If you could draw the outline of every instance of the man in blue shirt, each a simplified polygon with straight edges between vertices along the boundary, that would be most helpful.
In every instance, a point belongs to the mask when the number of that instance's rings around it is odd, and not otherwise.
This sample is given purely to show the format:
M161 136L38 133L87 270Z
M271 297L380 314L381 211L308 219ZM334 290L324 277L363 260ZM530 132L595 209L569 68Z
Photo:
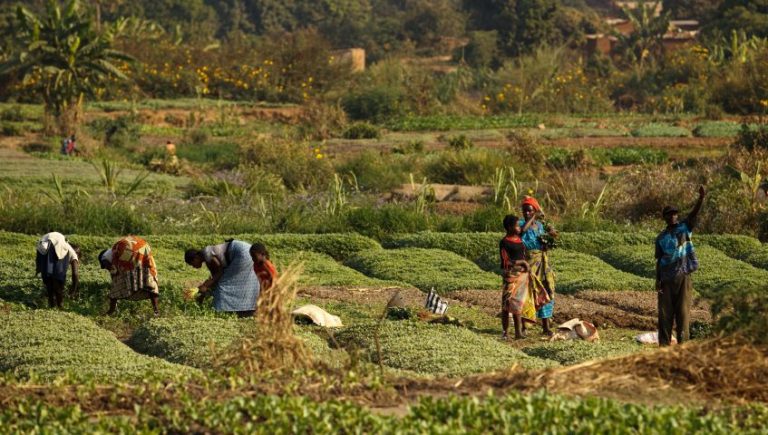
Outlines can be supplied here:
M677 208L672 206L666 206L663 210L662 214L667 226L657 237L655 242L656 274L656 289L658 293L658 337L660 346L668 346L671 342L673 322L675 326L678 344L689 340L689 327L690 311L693 288L690 274L696 271L699 265L691 239L692 232L697 223L697 218L705 196L704 186L700 186L698 200L693 209L684 220L679 221L679 212Z

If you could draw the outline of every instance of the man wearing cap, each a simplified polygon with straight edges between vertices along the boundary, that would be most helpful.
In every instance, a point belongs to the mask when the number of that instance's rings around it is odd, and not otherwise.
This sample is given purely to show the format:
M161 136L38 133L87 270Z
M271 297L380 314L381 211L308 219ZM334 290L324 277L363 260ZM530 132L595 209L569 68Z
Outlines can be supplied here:
M684 220L678 221L679 211L676 207L669 205L663 208L662 215L668 226L657 236L655 243L656 273L656 289L658 293L658 337L660 346L668 346L671 342L673 322L675 325L678 344L689 340L689 326L690 310L693 288L690 274L696 271L699 265L691 239L692 232L696 225L698 214L701 208L705 195L705 186L699 186L699 197L693 209Z

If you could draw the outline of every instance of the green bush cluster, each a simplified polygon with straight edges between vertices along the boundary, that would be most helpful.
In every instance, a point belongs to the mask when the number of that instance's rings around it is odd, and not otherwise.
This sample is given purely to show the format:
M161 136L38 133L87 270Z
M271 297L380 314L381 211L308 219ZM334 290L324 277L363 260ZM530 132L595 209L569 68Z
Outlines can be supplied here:
M503 234L499 233L453 233L431 232L421 232L409 234L397 234L384 238L381 243L386 248L417 248L440 249L453 252L476 263L485 270L497 270L499 263L498 258L488 262L488 257L498 256L498 246Z
M537 346L524 348L522 351L527 354L539 358L546 359L555 361L563 365L571 365L581 363L586 361L632 354L643 350L643 346L637 343L633 340L621 341L600 341L592 343L580 341L557 341Z
M299 251L279 249L270 252L273 261L279 270L283 269L293 263L303 263L303 273L299 280L300 285L311 286L333 286L356 287L380 287L402 285L396 281L389 281L369 277L353 269L340 264L328 255L310 251Z
M551 258L556 277L556 283L557 291L563 293L571 293L585 290L608 291L652 291L654 287L653 280L641 277L619 270L597 257L578 252L561 249L557 249L552 252Z
M546 368L558 364L528 356L510 346L503 345L495 339L475 333L467 329L450 325L436 325L415 321L401 320L403 321L382 321L379 331L379 338L381 346L381 362L377 354L374 338L376 323L359 324L344 329L336 334L336 340L345 348L362 350L369 360L392 368L406 370L420 374L440 376L458 376L507 368L517 365L532 369Z
M34 432L43 427L52 432L85 433L163 432L184 433L203 431L214 433L239 432L336 434L341 433L413 434L432 433L482 433L490 430L507 433L558 432L579 434L601 432L624 434L644 432L680 435L691 433L726 434L760 432L768 422L768 409L762 405L742 406L715 410L680 406L649 406L625 403L603 398L574 398L540 392L533 394L514 393L483 398L455 396L442 398L426 397L413 404L404 416L398 417L374 412L364 407L345 401L331 400L319 402L298 396L268 396L240 397L218 401L207 400L204 407L188 393L183 392L178 404L159 404L142 408L140 413L120 416L102 415L95 419L78 404L59 407L33 399L25 400L21 406L0 410L0 424L10 432Z
M506 114L504 115L469 116L445 115L435 115L411 116L392 119L386 123L387 128L394 131L439 131L493 129L498 128L534 128L544 120L538 115L524 114L526 115Z
M232 344L247 334L258 334L255 323L252 319L219 318L215 317L193 317L177 316L166 318L154 319L142 325L134 332L129 341L129 345L138 352L164 359L171 362L201 368L211 368L218 358L222 357ZM341 352L332 350L328 346L326 341L307 329L297 327L295 333L303 339L314 356L327 363L338 366L344 358Z
M690 137L691 133L687 128L661 123L650 123L636 128L631 131L631 135L637 137Z
M100 382L141 381L148 379L175 379L181 376L191 376L197 374L195 370L168 363L162 360L137 354L118 340L112 333L99 327L89 319L72 313L53 311L34 310L0 313L0 371L11 373L23 378L38 377L48 380L67 377L80 380L94 379Z
M432 288L441 293L455 290L468 289L499 289L501 281L497 275L483 271L475 264L465 258L451 252L437 249L405 248L402 249L365 251L347 260L345 264L369 276L381 279L405 282L424 291L428 291Z
M700 263L700 268L693 275L694 288L707 297L717 294L721 287L727 284L737 283L745 289L753 286L757 286L768 281L768 271L757 268L747 263L730 257L721 251L710 246L700 245L695 249ZM624 245L617 245L600 253L600 257L613 266L625 271L644 277L655 279L655 262L652 245L643 251L636 246Z
M342 134L345 139L377 139L381 137L381 132L379 128L374 125L367 122L355 122L346 128Z
M741 128L740 124L736 122L726 121L705 121L698 124L692 131L693 135L697 137L733 137L737 136Z

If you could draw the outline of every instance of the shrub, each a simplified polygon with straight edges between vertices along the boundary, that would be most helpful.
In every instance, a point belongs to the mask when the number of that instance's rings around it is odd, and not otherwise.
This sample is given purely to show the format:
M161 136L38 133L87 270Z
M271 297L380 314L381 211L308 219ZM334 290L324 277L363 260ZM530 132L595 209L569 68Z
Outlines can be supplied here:
M731 121L706 121L698 124L693 130L693 135L697 137L734 137L738 135L740 130L739 124Z
M329 179L333 179L334 170L332 165L324 155L315 151L316 147L309 144L276 139L272 140L263 139L241 147L240 158L241 163L249 163L261 166L265 170L280 176L287 187L292 190L301 190L321 186L326 187Z
M21 106L16 105L3 109L0 113L0 120L4 121L21 122L26 121L27 119Z
M651 123L637 128L631 131L631 135L637 137L691 137L691 132L684 128L666 124L656 123Z
M474 144L471 139L469 139L466 135L462 134L457 136L452 136L448 138L448 147L455 151L467 150L473 148Z
M733 258L745 261L755 253L760 251L763 247L760 241L752 237L740 235L724 234L704 234L695 236L695 242L699 244L710 246L719 250Z
M344 263L369 276L381 279L405 282L424 291L428 291L432 288L441 293L455 290L468 289L500 289L501 281L497 275L483 271L470 261L452 252L434 249L406 248L404 249L364 251ZM413 265L420 265L416 269Z
M381 137L381 132L379 128L367 122L355 122L348 127L343 133L342 136L346 139L377 139Z
M372 88L348 95L342 99L342 106L351 119L356 120L367 120L376 122L380 122L393 116L401 112L402 98L400 91L395 89L381 86Z
M12 373L22 378L37 376L50 380L67 376L73 380L94 379L101 383L127 381L141 382L150 379L170 379L194 375L197 371L134 353L110 332L100 328L89 319L72 313L36 310L0 314L0 371Z
M207 143L209 142L186 142L177 146L177 157L185 159L197 163L210 165L217 168L228 169L236 167L239 163L239 152L240 148L237 143L227 142Z
M469 41L467 45L460 49L461 53L453 56L464 61L470 66L474 68L490 68L495 61L498 53L497 45L498 41L498 31L474 31L469 33Z
M564 249L576 251L592 255L597 255L612 246L617 245L635 245L646 246L652 250L656 235L652 233L639 231L627 232L612 232L599 231L595 232L565 232L560 234L560 247Z
M386 248L417 248L440 249L453 252L476 263L486 270L496 270L499 263L498 259L490 264L484 263L489 252L498 254L498 244L504 234L498 233L451 233L424 232L412 234L398 234L387 237L382 240L382 245Z
M353 174L359 189L366 191L379 192L385 192L401 185L409 179L409 171L413 163L407 156L395 155L385 156L372 150L366 150L361 153L348 159L336 168L339 174Z
M107 118L96 118L87 125L93 133L93 136L103 135L105 145L116 148L128 148L139 143L140 137L141 124L135 116L129 115L124 115L115 119Z
M534 357L555 361L563 365L571 365L581 363L586 361L620 356L639 352L643 350L643 346L633 341L602 341L594 343L590 343L583 341L558 341L541 345L522 349L523 352Z
M712 247L699 245L696 250L700 263L700 268L693 275L694 288L707 298L713 297L724 286L738 283L745 289L760 283L768 282L768 271L756 268L749 264L729 257L722 252ZM648 278L655 279L655 263L652 245L644 249L638 249L634 246L625 246L617 245L603 251L599 256L614 267Z
M654 283L652 279L640 277L617 269L599 258L578 252L561 249L556 249L551 253L552 264L556 277L556 291L563 293L572 293L585 290L608 291L654 291Z
M495 176L497 168L509 165L508 154L498 150L482 148L437 153L429 156L425 163L424 174L430 182L449 184L474 185L486 184Z
M379 331L381 350L381 361L379 361L374 338L376 323L361 324L346 328L335 335L340 344L349 349L360 349L370 361L383 364L388 367L437 376L458 376L507 368L518 365L528 368L546 368L557 364L528 356L510 346L500 345L495 339L475 333L467 329L450 325L432 325L416 321L382 321Z
M18 123L12 122L2 122L0 125L0 133L4 136L21 136L26 132L22 125Z
M304 271L299 280L299 284L305 286L329 286L362 287L371 288L393 286L401 283L371 278L353 269L344 266L333 260L329 255L308 251L295 251L283 249L276 249L270 252L273 260L278 268L282 269L297 261L304 263Z
M167 318L153 319L139 327L130 338L129 343L136 351L172 362L200 368L210 368L215 365L216 357L223 352L246 334L256 334L254 319L244 319L201 317L195 318L179 316ZM308 343L313 355L321 359L328 359L332 354L326 343L316 335L300 328L296 328L296 334ZM335 358L343 358L336 352Z
M595 150L592 151L592 155L598 160L604 159L608 164L617 166L643 164L651 164L658 165L667 162L669 157L665 151L645 148L623 148L614 148Z
M768 150L768 124L762 124L755 128L751 128L747 124L743 124L738 134L734 145L737 147L742 148L748 151L763 150Z
M407 233L423 231L430 227L430 223L427 216L415 210L396 205L387 205L379 207L367 207L352 209L347 211L344 216L347 227L351 230L366 236L380 240L388 234L395 233Z

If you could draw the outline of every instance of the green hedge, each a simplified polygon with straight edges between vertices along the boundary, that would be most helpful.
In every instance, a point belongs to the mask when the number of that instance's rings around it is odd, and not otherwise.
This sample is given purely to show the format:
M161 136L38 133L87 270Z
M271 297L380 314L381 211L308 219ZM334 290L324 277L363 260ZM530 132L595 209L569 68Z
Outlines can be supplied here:
M428 291L432 288L441 293L455 290L470 289L500 289L501 281L497 275L481 270L476 264L452 252L437 249L405 248L404 249L376 250L362 252L346 262L347 265L369 276L381 279L400 281L413 285L423 291Z
M631 290L642 291L653 291L654 287L653 280L619 270L597 257L577 252L560 249L552 251L552 261L556 276L556 283L557 291L563 293L571 293L585 290L608 291L627 291Z
M631 131L631 135L637 137L689 137L693 134L688 129L668 124L658 123L650 123L637 128L636 128Z
M210 368L216 357L220 357L230 345L247 333L255 333L255 323L253 319L218 318L210 317L177 317L154 319L138 328L131 337L129 343L136 351L165 359L171 362L202 368ZM296 332L306 343L316 357L337 366L344 357L337 351L331 351L325 341L315 334L303 328L297 328Z
M12 373L22 378L37 377L48 380L66 376L76 380L90 379L102 382L141 381L147 379L175 379L181 376L189 376L199 373L193 369L169 363L160 359L137 354L121 342L111 333L99 327L91 320L72 313L44 310L10 312L0 314L0 371Z
M633 341L601 341L593 343L589 343L584 341L557 341L538 346L525 348L521 350L527 354L539 358L546 359L555 361L563 365L572 365L591 360L620 356L639 352L646 348L639 344Z
M412 371L421 374L440 376L457 376L507 368L517 364L527 368L541 368L550 367L558 364L528 356L520 351L493 338L475 333L468 329L449 325L434 325L416 321L383 321L379 332L382 354L381 363L388 367ZM336 334L336 340L342 345L348 348L361 350L370 361L379 363L373 335L377 325L371 322L348 327Z
M234 432L335 434L340 433L412 434L435 433L487 433L490 428L497 433L564 433L573 434L606 433L618 434L651 433L678 435L700 433L729 435L735 433L761 433L768 424L768 408L762 405L712 409L667 405L655 407L625 403L603 398L576 398L538 392L534 394L513 393L500 396L489 395L481 399L471 396L425 397L412 404L403 416L384 415L350 402L334 400L318 402L304 397L288 396L281 397L271 396L239 397L220 401L208 400L203 407L198 401L182 392L182 399L175 405L142 406L140 413L116 416L88 414L77 404L58 407L33 399L25 401L23 406L0 409L0 424L10 433L39 432L41 427L52 433L142 433L159 432L182 433L229 433Z
M694 288L703 294L717 292L718 288L727 284L738 283L745 288L768 282L768 271L757 268L747 263L731 258L721 251L705 245L695 248L700 262L700 269L693 274ZM635 246L614 246L600 254L605 261L619 269L649 278L655 278L655 260L651 249L640 250Z
M303 262L303 272L299 280L300 284L306 286L334 286L357 287L381 287L403 285L395 281L388 281L369 277L336 261L328 255L309 251L296 251L277 249L270 252L271 257L279 271L294 262ZM380 253L380 250L373 250Z
M556 277L558 291L568 293L584 290L612 291L633 290L653 290L653 281L620 271L589 253L596 253L608 246L630 242L652 246L653 236L649 233L617 233L598 232L594 233L561 233L561 245L569 249L554 249L551 254ZM498 233L418 233L393 237L382 242L384 247L413 247L445 249L472 260L485 270L498 272L499 266L498 243L502 236Z

